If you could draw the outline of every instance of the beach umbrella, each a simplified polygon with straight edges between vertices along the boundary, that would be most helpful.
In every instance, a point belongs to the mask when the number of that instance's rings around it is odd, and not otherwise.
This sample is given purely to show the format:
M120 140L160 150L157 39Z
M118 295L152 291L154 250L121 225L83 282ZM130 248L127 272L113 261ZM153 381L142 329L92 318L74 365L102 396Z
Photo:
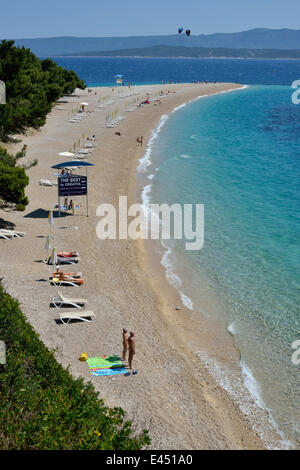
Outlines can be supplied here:
M48 221L50 225L50 233L52 232L52 228L54 221L53 216L53 212L54 211L50 210L48 216Z
M53 212L51 209L48 214L48 221L51 226L53 223Z
M50 264L55 265L57 265L58 264L57 251L56 247L54 247L51 254L50 259Z
M51 234L49 234L46 239L45 248L47 253L48 255L48 253L51 248L51 243L52 239Z
M71 152L61 152L57 154L60 156L67 157L73 157L75 154Z
M81 167L96 166L96 165L85 161L81 161L74 160L70 161L61 163L51 166L51 168L56 169L68 168L78 166L76 167Z
M86 106L90 105L86 102L79 103L83 106Z

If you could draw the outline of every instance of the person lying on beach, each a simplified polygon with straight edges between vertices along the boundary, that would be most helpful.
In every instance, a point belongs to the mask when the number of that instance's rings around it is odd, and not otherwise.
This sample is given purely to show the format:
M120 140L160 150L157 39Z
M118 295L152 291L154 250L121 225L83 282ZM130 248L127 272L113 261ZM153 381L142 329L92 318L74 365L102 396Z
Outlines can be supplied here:
M65 273L63 273L61 274L52 276L52 280L55 281L63 281L72 282L77 284L80 285L84 283L84 281L82 278L69 276ZM50 278L51 280L51 277Z
M58 251L57 254L57 256L67 258L72 257L76 257L78 256L78 252L75 251L63 252Z
M129 365L129 368L132 369L132 365L133 357L135 354L135 343L134 336L135 336L134 332L131 331L128 339L129 353L128 361Z
M124 328L123 327L122 338L123 349L122 360L124 361L126 360L126 356L128 348L128 339L127 330Z
M62 275L66 277L76 278L80 278L82 276L82 272L64 272L59 268L57 268L56 272L52 273L53 275L53 277L58 277Z
M118 130L116 133L115 131L115 135L121 136L121 134Z

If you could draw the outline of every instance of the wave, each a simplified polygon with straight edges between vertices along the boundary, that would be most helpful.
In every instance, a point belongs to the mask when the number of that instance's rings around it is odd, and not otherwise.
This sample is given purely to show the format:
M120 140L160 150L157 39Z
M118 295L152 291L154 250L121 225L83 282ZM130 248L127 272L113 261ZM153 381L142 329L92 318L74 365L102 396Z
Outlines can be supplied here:
M171 258L172 254L172 250L166 246L163 240L161 243L164 249L166 250L162 257L161 262L162 265L165 269L165 274L166 278L170 285L172 285L179 292L182 304L190 310L193 311L194 307L192 299L185 294L182 290L182 281L180 277L175 272L174 266L170 258Z
M204 351L200 350L194 352L217 382L238 404L241 411L247 418L253 428L259 435L264 445L270 450L280 450L293 449L292 443L285 438L284 434L280 431L273 418L271 412L265 404L262 398L259 385L248 366L242 361L240 362L241 370L240 374L236 373L210 357L208 357Z
M160 119L159 123L155 130L152 130L152 134L147 144L146 150L144 155L139 161L139 163L137 167L137 171L141 173L145 173L150 165L151 165L151 157L152 147L155 140L157 138L160 131L166 121L169 117L168 115L162 115Z

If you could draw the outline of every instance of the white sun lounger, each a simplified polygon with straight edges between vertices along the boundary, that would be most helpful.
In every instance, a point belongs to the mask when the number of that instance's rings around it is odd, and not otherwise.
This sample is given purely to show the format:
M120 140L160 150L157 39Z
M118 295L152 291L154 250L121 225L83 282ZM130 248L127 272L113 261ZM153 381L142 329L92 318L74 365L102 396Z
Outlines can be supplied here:
M88 155L84 154L77 154L76 156L76 160L80 161L82 160L86 160L88 159Z
M58 265L63 264L75 264L79 262L80 261L80 257L68 257L70 258L64 257L59 257L58 255L57 259L57 263ZM53 265L53 263L51 259L51 257L44 261L49 265Z
M10 235L14 237L14 236L18 238L20 238L24 236L25 236L26 233L24 232L14 230L2 229L1 228L1 232L5 235Z
M86 143L85 145L84 143L84 148L90 149L94 149L96 146L91 143Z
M80 257L79 256L73 257L63 257L57 256L58 264L75 264L79 262L80 261Z
M60 308L64 305L69 305L79 309L83 308L87 305L88 301L86 299L74 298L65 297L62 293L58 291L58 297L53 297L52 303L53 303L56 308Z
M75 282L76 280L75 278L73 283L72 280L60 280L59 278L55 278L51 277L50 280L50 284L53 285L61 287L62 286L68 286L68 285L76 287L79 287L83 284L78 284Z
M67 312L63 314L60 314L60 319L63 324L67 324L72 320L80 320L86 322L91 322L95 316L94 312L92 311L85 311L81 312Z
M44 179L40 179L39 182L40 185L54 187L52 186L57 186L57 183L55 182L53 182L49 180Z
M0 238L3 238L7 240L11 240L13 236L12 234L3 233L1 229L0 232Z

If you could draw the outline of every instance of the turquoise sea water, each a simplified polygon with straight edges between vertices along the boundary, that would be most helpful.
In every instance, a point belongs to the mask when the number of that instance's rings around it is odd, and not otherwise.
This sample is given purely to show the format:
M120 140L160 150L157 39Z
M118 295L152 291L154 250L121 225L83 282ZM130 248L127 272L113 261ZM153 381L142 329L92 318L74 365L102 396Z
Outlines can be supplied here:
M281 442L271 442L262 423L254 423L270 447L300 446L300 366L292 363L292 342L300 339L299 293L300 239L300 185L300 107L291 103L291 87L274 85L266 86L253 86L241 90L202 98L179 109L168 117L162 117L160 132L154 134L138 170L145 180L144 202L164 203L203 203L205 207L205 242L202 251L186 251L182 240L163 242L167 250L162 261L166 267L169 280L180 290L183 302L190 308L200 312L204 293L203 285L208 285L222 304L221 315L241 353L244 392L250 393L256 406L267 410L269 420L281 431ZM243 400L240 381L231 392L237 398ZM212 371L224 385L227 376L211 366ZM220 312L206 310L205 315L217 318Z

